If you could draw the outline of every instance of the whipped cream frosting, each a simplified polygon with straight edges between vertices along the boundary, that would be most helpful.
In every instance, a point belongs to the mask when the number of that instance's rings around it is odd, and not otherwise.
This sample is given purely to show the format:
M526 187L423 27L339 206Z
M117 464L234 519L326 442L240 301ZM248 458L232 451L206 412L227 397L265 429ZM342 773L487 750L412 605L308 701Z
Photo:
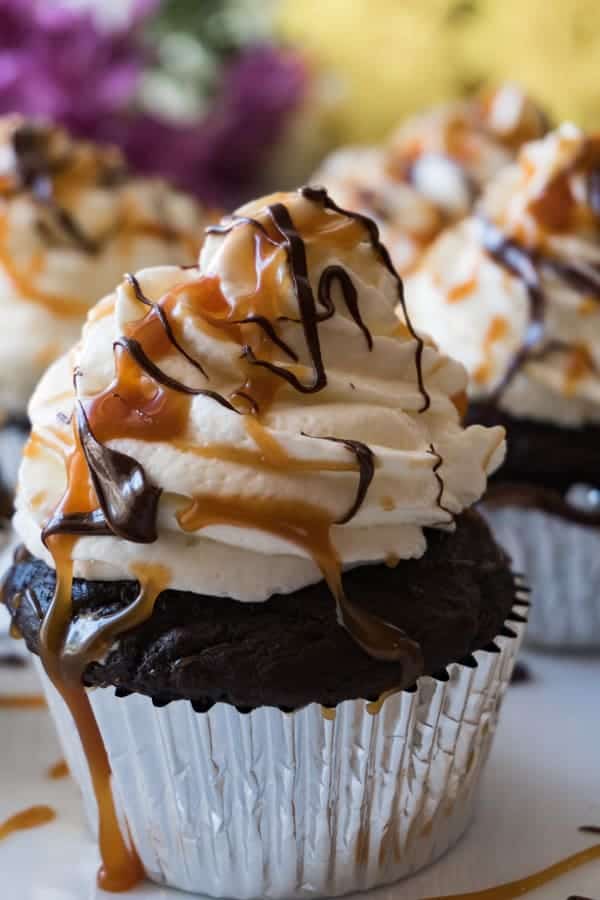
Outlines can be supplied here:
M158 180L132 177L117 149L72 140L64 130L10 116L0 121L0 314L3 326L0 336L0 413L23 414L34 386L50 362L66 351L79 335L87 310L104 294L111 290L125 272L153 263L194 263L205 217L195 203Z
M407 281L407 302L413 320L467 367L471 377L470 390L474 399L494 398L504 410L515 415L575 427L600 420L600 139L588 136L572 124L565 124L543 139L523 146L517 162L502 171L486 190L476 215L443 233L428 251L415 274Z
M503 428L463 427L458 413L467 378L464 368L421 340L394 315L400 284L368 221L336 209L324 191L305 189L292 194L274 195L244 207L206 238L198 268L154 267L125 280L90 312L80 343L50 367L30 401L33 432L21 468L14 526L30 551L52 564L52 556L41 540L42 527L55 517L67 485L66 458L73 478L74 432L99 464L101 482L110 467L123 469L123 459L109 460L99 444L126 456L160 492L155 535L138 544L108 531L77 537L72 550L76 575L91 578L136 578L141 566L161 566L168 570L170 587L257 602L320 580L319 541L329 539L341 567L419 557L426 549L425 527L451 529L454 516L482 497L487 475L499 465L504 455ZM137 468L127 487L135 494L143 478ZM160 309L172 336L158 328ZM90 426L82 429L82 409Z
M478 194L486 183L513 159L515 151L523 142L542 136L546 129L545 117L529 97L516 85L507 83L493 90L488 90L471 99L449 103L409 119L392 136L385 151L386 169L390 178L407 181L450 219L461 218L469 212Z
M415 267L425 248L440 231L445 221L435 205L411 184L393 179L386 171L386 158L383 150L376 147L352 146L335 151L323 161L311 180L316 185L324 185L335 200L342 206L369 216L377 223L383 243L388 248L397 271L403 276Z

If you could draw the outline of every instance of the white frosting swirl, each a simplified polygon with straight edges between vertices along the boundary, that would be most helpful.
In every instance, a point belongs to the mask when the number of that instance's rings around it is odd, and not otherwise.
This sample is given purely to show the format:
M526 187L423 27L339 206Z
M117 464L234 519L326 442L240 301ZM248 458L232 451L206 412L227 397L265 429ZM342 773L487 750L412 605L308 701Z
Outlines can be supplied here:
M414 268L427 245L431 242L443 225L443 220L435 205L411 185L391 178L386 172L385 155L383 151L375 147L354 146L335 151L323 161L311 180L315 184L323 184L337 203L344 207L370 216L377 223L383 243L388 249L398 272L404 275Z
M476 398L486 397L503 381L531 326L531 298L524 280L484 250L487 219L500 233L533 256L543 302L541 312L541 331L526 362L500 396L500 407L515 415L570 426L600 421L600 248L598 210L592 207L590 178L600 170L600 144L568 123L542 140L524 146L517 164L504 170L489 187L481 203L480 214L445 232L431 247L414 276L407 283L407 302L414 322L432 335L448 353L464 362L471 376L471 394ZM596 281L598 290L583 291L556 269L565 265Z
M426 550L425 527L451 528L453 516L478 500L504 453L503 429L463 428L453 399L465 389L466 371L428 344L422 351L422 373L430 405L426 410L415 363L419 344L394 316L398 285L373 248L362 224L324 208L299 193L263 199L239 211L269 227L268 204L283 204L305 243L310 286L317 297L320 276L328 265L342 266L356 287L360 314L373 339L372 348L346 307L338 285L332 290L336 314L317 325L327 384L321 391L303 394L279 377L274 398L260 413L262 439L258 444L251 426L257 417L238 414L204 395L191 397L184 433L176 440L111 439L108 445L140 462L149 478L164 491L159 504L158 540L143 545L108 536L78 538L73 551L77 574L89 578L133 578L140 563L159 563L169 568L172 587L255 602L318 581L322 575L307 549L260 524L260 514L272 503L285 504L293 519L295 509L317 509L331 522L342 519L355 500L358 476L352 451L326 437L367 441L375 457L375 474L359 512L345 524L331 525L331 539L343 566L417 557ZM269 278L261 309L266 316L268 308L277 334L299 357L295 364L273 343L271 359L309 385L313 371L285 247L265 243L257 258L257 225L242 224L227 233L207 237L198 271L166 267L142 270L137 277L145 296L156 302L179 284L178 302L170 308L171 323L183 348L207 370L209 381L173 346L159 365L173 379L229 397L246 380L250 366L240 353L240 343L206 326L192 310L190 296L200 277L216 279L233 317L245 298L256 295L257 279ZM86 404L112 383L115 373L113 343L148 313L126 281L92 311L79 345L50 368L30 401L33 436L21 468L15 526L31 552L53 564L40 539L41 528L54 511L66 484L64 456L46 445L71 440L63 418L73 411L72 369L78 368L77 397ZM225 503L256 516L256 525L213 524L198 531L182 531L175 514L198 496ZM271 464L260 446L264 441L311 468ZM259 341L260 330L254 325L243 325L243 341Z
M392 177L409 178L416 189L447 216L453 219L460 218L469 212L477 195L490 179L512 160L516 148L526 141L542 135L545 129L545 120L537 107L518 86L508 83L473 98L446 104L416 116L403 123L390 139L386 151L386 168Z
M127 177L118 151L71 140L64 131L10 117L0 122L0 321L0 412L22 414L33 389L48 364L69 348L78 337L87 310L121 278L124 272L154 263L194 263L194 247L206 219L192 200L174 191L159 180ZM65 212L91 245L86 251L61 218Z

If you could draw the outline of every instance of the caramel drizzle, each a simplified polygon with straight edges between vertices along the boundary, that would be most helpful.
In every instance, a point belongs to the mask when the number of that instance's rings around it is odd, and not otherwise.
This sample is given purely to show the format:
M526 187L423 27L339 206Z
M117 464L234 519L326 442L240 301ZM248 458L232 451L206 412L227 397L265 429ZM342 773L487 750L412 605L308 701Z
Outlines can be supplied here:
M544 325L546 301L541 285L535 255L507 236L489 221L485 221L483 228L483 246L493 259L524 282L528 293L530 308L529 321L521 347L516 353L501 381L492 394L491 402L497 402L528 359L533 351L540 346L544 336Z
M378 225L366 215L345 209L335 203L324 188L302 187L301 192L302 196L316 203L322 204L324 208L354 220L362 225L377 256L394 280L396 286L398 301L402 310L404 319L410 334L416 343L415 364L419 389L424 402L419 412L424 412L428 410L431 403L431 399L425 387L422 365L422 359L425 343L415 330L412 324L408 311L404 294L404 285L393 264L388 250L380 240Z
M600 843L587 849L571 855L560 861L527 877L479 891L436 897L425 898L425 900L515 900L527 893L543 886L569 872L589 862L600 859Z
M148 543L157 539L156 524L160 492L136 460L107 446L110 439L125 438L182 443L192 396L203 395L238 415L240 411L217 392L186 385L163 372L157 361L175 348L204 377L209 378L202 365L181 346L167 312L184 292L195 316L213 333L239 343L248 366L269 371L269 380L251 375L234 396L249 398L254 413L275 395L277 380L285 380L301 393L317 393L327 385L317 325L334 314L331 286L337 281L347 308L371 350L373 340L360 315L355 287L340 266L326 269L319 286L319 310L308 276L306 247L285 206L279 203L266 209L276 237L258 220L237 219L213 231L223 233L246 222L256 229L255 253L265 244L286 252L314 376L307 384L293 372L255 353L255 348L244 340L244 327L257 326L262 334L257 349L275 345L294 361L296 353L278 337L270 321L252 308L252 298L241 298L242 315L237 317L222 294L217 279L204 277L176 286L155 304L147 298L133 275L128 280L136 299L149 309L145 317L131 324L114 346L115 376L110 386L86 403L75 401L70 450L67 460L67 490L42 535L54 558L57 576L55 594L40 630L40 654L47 673L62 695L75 720L90 768L100 816L101 886L108 890L125 890L144 875L137 854L120 833L110 785L111 767L82 681L88 663L100 657L120 635L146 620L152 613L156 598L168 586L168 573L149 566L137 573L141 591L131 605L97 621L74 623L72 596L73 568L72 551L78 536L87 534L114 535L129 541ZM265 531L303 548L319 567L335 599L339 622L369 655L403 664L402 683L413 683L423 670L421 648L397 627L374 616L344 595L340 562L331 541L331 514L308 504L271 500L260 501L197 495L176 516L183 531L194 532L218 523ZM352 464L292 460L254 415L245 415L247 430L257 445L262 464L299 470L358 471L359 477L354 503L336 524L347 524L360 509L373 478L375 462L371 450L360 441L324 438L344 445L355 458ZM396 279L403 304L402 286L370 220L337 209L324 192L306 189L304 197L364 223L372 244ZM430 400L422 385L421 356L423 342L411 331L417 342L417 369L425 410ZM214 447L194 449L218 459L228 457Z
M527 248L508 236L489 220L482 220L483 232L482 244L484 248L495 261L513 275L521 279L527 290L530 308L529 321L521 347L516 353L501 381L490 397L491 404L497 402L527 361L540 350L545 334L545 320L547 300L541 284L540 272L545 269L552 272L574 290L585 294L588 300L600 304L600 271L590 265L567 263L533 249Z
M67 762L63 759L61 759L49 768L47 772L47 777L51 780L61 780L69 776L69 770Z
M28 830L42 826L51 822L56 819L56 813L51 807L43 805L33 806L13 815L0 824L0 841L5 840L16 832Z
M194 256L199 248L197 242L188 235L178 231L166 223L131 219L124 217L97 239L88 235L69 210L59 202L60 184L77 189L86 183L118 188L125 182L127 175L124 165L111 160L108 153L79 159L76 152L56 162L49 157L50 132L46 129L28 125L23 125L15 129L12 140L16 161L16 171L7 186L12 194L29 189L34 200L51 215L51 223L41 220L36 223L39 234L47 242L56 238L55 225L60 236L78 251L89 256L96 256L101 253L107 243L120 235L144 234L157 237L166 241L179 240L190 248L190 255ZM17 269L11 254L5 245L7 223L4 219L1 224L0 258L11 280L23 298L44 306L60 317L79 315L86 304L81 298L54 294L36 286L32 277L37 274L43 261L43 253L35 257L28 271L22 272ZM0 183L0 194L4 187Z
M128 272L125 276L126 280L131 286L138 301L152 310L157 316L168 338L171 343L185 359L203 375L208 377L200 362L190 355L186 349L180 344L175 335L169 319L163 305L151 301L143 292L136 276Z
M0 709L42 709L46 707L46 703L45 699L42 695L34 694L4 694L0 696Z

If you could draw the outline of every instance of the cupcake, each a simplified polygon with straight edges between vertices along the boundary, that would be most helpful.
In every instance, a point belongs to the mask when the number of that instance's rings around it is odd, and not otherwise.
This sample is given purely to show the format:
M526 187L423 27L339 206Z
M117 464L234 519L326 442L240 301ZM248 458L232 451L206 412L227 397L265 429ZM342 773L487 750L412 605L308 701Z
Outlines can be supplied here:
M523 626L526 601L484 521L472 509L504 454L504 429L460 424L466 372L394 316L403 289L372 221L339 208L323 190L307 188L258 200L208 230L198 268L156 267L128 276L90 315L79 344L46 372L29 405L33 427L20 472L15 525L23 543L4 583L4 602L39 664L67 754L99 830L102 887L121 891L141 878L208 895L245 898L336 895L396 880L431 862L455 842L471 819L478 784Z
M424 251L445 224L445 218L435 205L416 189L412 184L394 179L386 172L386 157L383 149L373 146L353 146L340 149L330 154L322 163L311 179L315 185L324 185L334 200L342 206L368 216L376 222L382 240L389 252L396 270L403 276L415 268Z
M514 158L516 150L525 142L542 136L547 128L546 117L539 108L517 85L506 83L493 90L487 90L472 98L449 103L411 118L396 131L389 142L386 152L386 169L390 178L409 183L451 220L464 217L470 210L485 184Z
M414 271L429 245L445 226L469 213L485 183L512 160L517 148L526 140L543 135L546 120L533 102L515 85L507 84L495 90L482 93L471 99L448 104L410 119L382 146L349 146L336 151L324 160L311 179L313 183L324 185L337 203L368 216L375 221L397 271L404 276Z
M130 176L117 149L73 140L64 130L12 115L0 120L0 310L4 310L0 378L0 475L5 488L6 505L10 506L22 444L28 429L26 409L30 394L49 363L67 350L77 338L88 309L122 277L123 272L154 263L194 263L203 216L194 202L170 190L163 182Z
M470 372L471 421L504 426L508 433L508 455L486 498L486 514L501 542L508 548L516 567L526 573L535 590L528 634L531 640L550 647L600 646L600 568L597 555L600 520L600 217L600 140L567 123L543 139L524 146L516 163L499 174L486 191L477 215L448 230L432 246L406 288L412 320L464 363Z

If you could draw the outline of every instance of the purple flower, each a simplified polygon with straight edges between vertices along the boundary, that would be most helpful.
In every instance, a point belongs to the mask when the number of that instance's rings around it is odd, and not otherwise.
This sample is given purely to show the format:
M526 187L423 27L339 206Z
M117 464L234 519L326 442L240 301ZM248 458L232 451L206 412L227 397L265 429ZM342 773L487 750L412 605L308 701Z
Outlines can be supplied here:
M138 118L136 125L117 139L125 148L128 156L140 171L161 173L180 186L197 194L204 202L229 208L250 196L259 179L260 168L275 143L282 134L289 117L303 98L307 76L305 66L298 54L268 46L248 48L233 62L225 73L220 92L210 113L199 123L185 127L174 127L150 117Z
M141 19L152 7L151 3L138 8L125 28L100 30L89 13L76 11L40 0L0 0L0 112L19 111L26 115L45 117L62 123L78 134L94 137L99 119L121 112L133 98L147 57L135 35Z
M56 121L68 127L76 135L98 141L112 141L121 146L132 166L140 172L163 175L209 204L230 207L251 194L270 149L282 133L289 115L303 98L307 72L298 54L266 45L248 48L240 53L224 71L220 90L208 115L197 122L180 127L136 110L135 101L142 73L152 60L140 27L159 4L157 0L139 0L127 25L116 29L99 29L90 13L77 11L43 0L0 0L0 113L19 112Z

